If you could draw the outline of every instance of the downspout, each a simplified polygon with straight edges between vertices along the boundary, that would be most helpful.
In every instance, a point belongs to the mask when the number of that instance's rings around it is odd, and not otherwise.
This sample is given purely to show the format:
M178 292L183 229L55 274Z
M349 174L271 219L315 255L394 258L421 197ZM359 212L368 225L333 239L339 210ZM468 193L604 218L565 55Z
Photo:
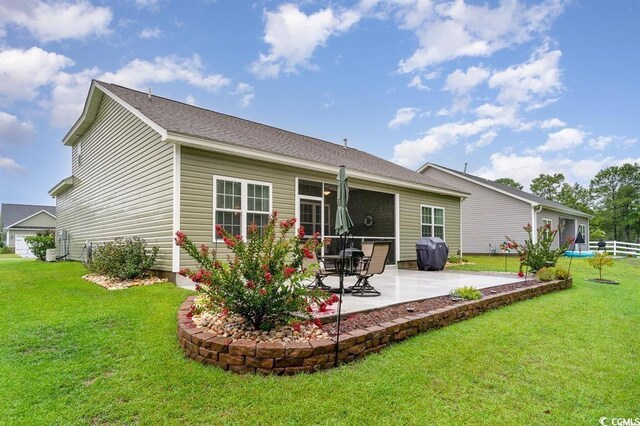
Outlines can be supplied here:
M536 205L538 206L533 205L532 208L532 243L535 244L537 243L537 213L541 212L541 211L543 207L541 204Z
M460 231L460 251L459 256L461 260L463 256L463 226L462 207L462 203L467 199L461 196L460 201L459 217ZM466 164L465 167L466 169Z

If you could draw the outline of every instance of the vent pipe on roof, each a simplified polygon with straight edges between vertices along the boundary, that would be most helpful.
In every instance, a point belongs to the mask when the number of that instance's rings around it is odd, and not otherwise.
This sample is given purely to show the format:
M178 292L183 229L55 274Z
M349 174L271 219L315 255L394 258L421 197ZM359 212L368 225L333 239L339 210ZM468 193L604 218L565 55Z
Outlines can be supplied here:
M467 170L467 166L468 164L466 161L464 165L464 169L463 173L466 174Z
M348 142L347 138L343 138L343 147L346 149L348 149Z
M151 88L148 88L148 99L151 100L152 93Z

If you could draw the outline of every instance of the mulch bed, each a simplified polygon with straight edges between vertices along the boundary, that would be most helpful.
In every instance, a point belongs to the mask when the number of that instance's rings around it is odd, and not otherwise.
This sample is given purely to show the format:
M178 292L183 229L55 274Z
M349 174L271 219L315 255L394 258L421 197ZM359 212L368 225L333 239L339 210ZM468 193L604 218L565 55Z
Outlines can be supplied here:
M89 274L82 277L84 279L99 285L109 290L120 290L133 287L150 285L161 282L167 282L167 279L163 279L156 277L152 277L129 280L118 280L110 278L106 276L94 274Z
M342 319L340 329L341 333L347 333L353 330L363 329L400 318L430 311L459 303L451 299L450 295L445 295L417 301L413 301L360 313L353 313ZM516 289L532 286L539 283L534 279L529 279L526 281L521 281L503 285L478 289L486 296L492 294L497 294ZM336 321L325 323L323 329L331 335L337 335Z

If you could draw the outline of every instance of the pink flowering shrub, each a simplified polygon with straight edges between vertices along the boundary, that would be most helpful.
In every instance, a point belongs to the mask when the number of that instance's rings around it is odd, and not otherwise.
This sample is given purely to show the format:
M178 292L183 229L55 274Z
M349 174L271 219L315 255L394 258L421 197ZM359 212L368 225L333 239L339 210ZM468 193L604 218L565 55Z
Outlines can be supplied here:
M552 249L551 247L558 233L558 229L552 229L548 224L538 228L535 243L533 241L533 229L530 223L522 228L528 233L528 238L523 245L506 236L507 241L504 246L515 250L519 254L520 266L519 276L523 276L522 270L525 266L533 273L544 267L554 266L558 259L569 247L573 240L570 238L565 241L560 243L558 248Z
M220 226L215 227L217 235L232 252L224 262L217 258L215 250L211 250L204 244L198 247L183 233L178 231L175 238L176 244L185 250L198 264L199 268L195 270L183 269L179 273L197 283L196 290L210 299L212 307L217 310L241 315L257 329L268 330L278 325L293 321L291 313L296 312L307 316L311 321L312 305L331 304L330 294L322 291L307 289L305 280L311 277L314 273L302 269L303 258L313 258L313 252L321 246L318 233L306 240L303 227L294 235L290 232L296 223L294 218L277 223L277 212L273 212L267 224L260 230L254 223L249 226L246 241L240 235L232 236Z

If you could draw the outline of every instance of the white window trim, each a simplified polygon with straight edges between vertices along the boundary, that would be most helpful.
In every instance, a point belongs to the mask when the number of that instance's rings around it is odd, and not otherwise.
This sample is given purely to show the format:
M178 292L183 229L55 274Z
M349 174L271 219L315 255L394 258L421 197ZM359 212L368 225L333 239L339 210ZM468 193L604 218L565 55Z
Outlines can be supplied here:
M586 236L587 228L586 224L578 224L578 229L576 235L576 236L580 233L581 229L584 229L584 231L582 234L582 235L586 242L587 238L587 234Z
M422 222L422 208L432 208L432 213L433 223L429 225L432 227L432 235L436 236L433 227L436 226L435 221L435 215L433 209L441 209L443 212L443 240L446 241L446 210L444 207L438 206L420 204L420 210L419 223L420 221L419 235L422 236L422 226L427 225ZM441 225L436 225L439 226Z
M273 188L272 183L243 179L227 176L213 175L213 228L212 232L213 236L212 240L215 242L220 240L217 235L216 230L216 211L218 210L232 212L239 211L234 209L229 209L217 208L217 181L220 180L237 182L241 184L241 206L240 210L241 218L240 224L241 236L246 239L247 235L247 213L253 213L271 215L273 208ZM266 212L248 211L248 185L251 184L265 186L269 187L269 207Z

